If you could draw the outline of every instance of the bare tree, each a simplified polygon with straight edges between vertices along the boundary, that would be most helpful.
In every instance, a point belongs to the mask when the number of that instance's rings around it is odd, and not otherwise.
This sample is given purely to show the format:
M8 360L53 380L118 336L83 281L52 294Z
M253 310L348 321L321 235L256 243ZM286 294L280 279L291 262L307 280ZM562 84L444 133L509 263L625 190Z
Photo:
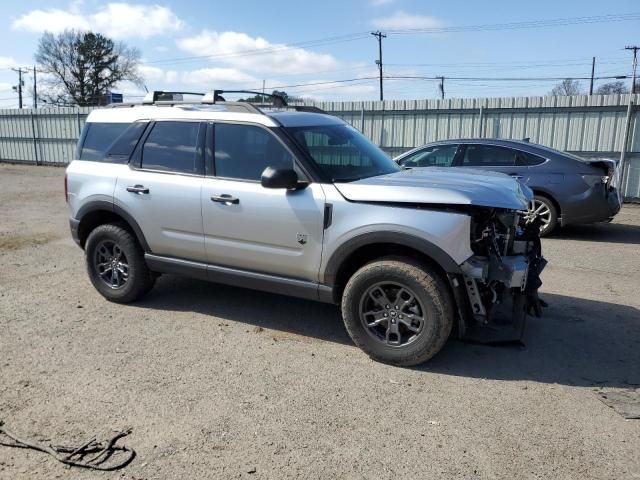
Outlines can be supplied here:
M629 93L629 90L625 83L621 81L617 81L613 82L610 82L599 86L596 91L597 94L607 95L610 94L625 94Z
M104 104L107 92L120 81L131 81L140 85L141 81L138 71L140 54L137 49L128 47L123 43L115 43L110 39L98 33L68 30L56 36L47 32L41 37L35 58L44 74L43 82L47 88L38 96L51 103L73 104L81 106Z
M548 93L553 96L559 96L578 95L582 93L582 86L579 81L571 79L565 79L552 88L553 89Z

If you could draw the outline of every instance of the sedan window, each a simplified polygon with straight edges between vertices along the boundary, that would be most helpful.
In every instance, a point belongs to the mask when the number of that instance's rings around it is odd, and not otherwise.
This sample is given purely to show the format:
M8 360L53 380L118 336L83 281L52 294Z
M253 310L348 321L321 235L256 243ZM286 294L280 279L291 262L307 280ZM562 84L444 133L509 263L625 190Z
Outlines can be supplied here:
M492 145L472 144L466 146L465 152L462 164L464 166L479 166L483 167L496 166L511 166L515 165L516 159L516 151L508 148Z
M518 163L522 165L532 166L539 165L545 162L545 158L527 152L519 151L518 154Z
M405 157L399 162L406 167L425 167L434 166L447 167L451 166L457 150L458 145L454 144L449 144L447 145L440 145L428 147Z

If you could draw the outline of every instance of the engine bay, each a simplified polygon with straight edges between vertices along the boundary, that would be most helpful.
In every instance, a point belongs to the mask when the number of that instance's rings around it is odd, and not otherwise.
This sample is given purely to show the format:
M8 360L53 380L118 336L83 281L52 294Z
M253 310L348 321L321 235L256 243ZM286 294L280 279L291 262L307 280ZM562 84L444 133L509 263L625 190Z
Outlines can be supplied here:
M540 274L547 262L542 255L539 233L541 223L536 219L526 218L524 212L500 209L477 209L471 216L471 248L474 255L461 265L464 274L460 280L464 285L463 289L458 287L456 295L466 296L467 312L460 312L464 322L460 329L463 338L480 341L515 341L521 338L528 313L541 316L543 304L538 295L538 290L541 285Z

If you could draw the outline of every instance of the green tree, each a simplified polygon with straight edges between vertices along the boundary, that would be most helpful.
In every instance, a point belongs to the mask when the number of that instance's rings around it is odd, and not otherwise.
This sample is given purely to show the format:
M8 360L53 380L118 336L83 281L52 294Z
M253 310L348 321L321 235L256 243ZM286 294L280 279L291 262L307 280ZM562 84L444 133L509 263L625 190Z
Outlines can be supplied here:
M140 54L137 49L128 47L123 43L115 43L110 39L98 33L67 30L57 36L47 32L40 39L35 57L36 61L45 75L44 83L46 88L39 96L51 103L75 104L81 106L99 105L104 103L107 92L120 81L131 81L140 85L142 80L138 72Z

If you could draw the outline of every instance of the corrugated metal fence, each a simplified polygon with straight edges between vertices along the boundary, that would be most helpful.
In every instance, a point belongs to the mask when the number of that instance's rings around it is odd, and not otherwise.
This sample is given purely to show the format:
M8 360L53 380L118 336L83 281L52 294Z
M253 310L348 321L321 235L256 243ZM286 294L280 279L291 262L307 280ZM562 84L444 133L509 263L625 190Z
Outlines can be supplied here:
M66 165L73 157L76 144L87 115L93 109L88 107L78 108L14 109L0 109L0 161L25 162L41 165Z
M392 156L419 145L436 140L470 137L490 137L520 139L529 137L534 142L589 157L606 157L619 158L626 126L629 95L587 95L566 97L528 97L427 100L408 100L353 102L323 102L309 103L344 119L359 129ZM56 108L46 109L0 110L0 161L18 161L42 164L67 164L72 157L77 138L90 108ZM639 111L640 95L634 95L630 120L626 180L623 191L627 198L640 198L640 119Z
M342 118L360 130L392 156L418 145L439 140L476 137L518 139L530 138L531 142L542 144L559 150L573 152L585 157L620 158L628 112L630 95L581 95L565 97L525 97L428 100L406 100L355 102L323 102L309 103ZM626 161L626 180L622 191L626 198L640 198L640 186L640 95L636 94L631 98L633 105L630 118Z

